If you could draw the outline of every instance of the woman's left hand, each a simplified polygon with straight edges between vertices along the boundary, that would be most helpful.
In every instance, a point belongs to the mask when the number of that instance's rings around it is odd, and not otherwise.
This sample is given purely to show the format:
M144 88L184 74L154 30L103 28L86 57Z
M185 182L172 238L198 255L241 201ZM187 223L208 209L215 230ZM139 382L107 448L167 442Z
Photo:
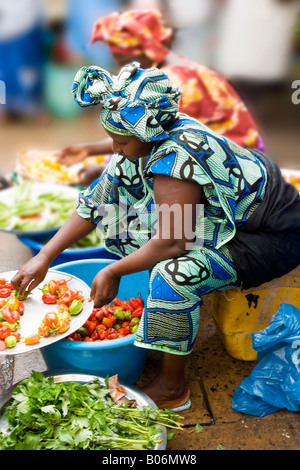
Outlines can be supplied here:
M99 271L95 277L92 283L91 291L89 300L94 300L94 307L99 308L111 302L116 297L119 288L120 278L114 274L109 266Z

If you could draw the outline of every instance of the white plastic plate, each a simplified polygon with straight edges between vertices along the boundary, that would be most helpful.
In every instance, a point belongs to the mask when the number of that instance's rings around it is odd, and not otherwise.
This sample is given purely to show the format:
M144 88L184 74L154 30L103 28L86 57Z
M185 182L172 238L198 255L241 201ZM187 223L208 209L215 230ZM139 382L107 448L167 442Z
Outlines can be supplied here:
M78 278L67 273L53 270L49 270L43 282L33 290L31 294L23 301L24 305L24 313L20 317L20 328L16 331L20 332L22 339L13 347L0 351L0 356L7 355L13 355L25 353L48 345L60 340L74 332L83 325L91 314L93 307L93 301L89 302L90 288L85 282ZM45 304L42 300L42 292L40 289L51 280L58 280L63 278L68 280L68 286L81 292L84 298L82 311L77 315L71 316L69 330L61 334L52 334L47 337L42 337L39 343L32 345L28 345L24 343L25 337L38 333L38 329L46 313L53 311L57 312L57 304ZM13 278L17 271L4 272L0 274L0 278L4 278L9 281Z

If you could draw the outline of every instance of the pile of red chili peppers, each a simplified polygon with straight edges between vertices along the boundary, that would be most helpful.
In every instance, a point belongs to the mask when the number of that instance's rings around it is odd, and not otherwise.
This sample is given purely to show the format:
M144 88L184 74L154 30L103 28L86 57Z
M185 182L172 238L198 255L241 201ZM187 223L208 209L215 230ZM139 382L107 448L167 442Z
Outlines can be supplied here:
M83 326L66 338L72 341L90 341L111 340L120 338L136 333L144 308L143 300L141 297L135 298L131 297L129 301L116 298L111 303L100 308L94 308L90 316Z

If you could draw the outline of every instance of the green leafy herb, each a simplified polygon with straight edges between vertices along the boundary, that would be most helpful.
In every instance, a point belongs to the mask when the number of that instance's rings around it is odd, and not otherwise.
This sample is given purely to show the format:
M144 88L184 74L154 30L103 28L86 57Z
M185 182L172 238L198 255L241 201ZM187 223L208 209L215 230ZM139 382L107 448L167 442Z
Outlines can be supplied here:
M97 379L87 383L69 382L56 383L52 377L47 378L41 373L32 371L31 375L16 386L13 392L12 398L5 408L8 429L0 434L0 450L115 450L142 450L154 448L157 443L161 442L160 433L160 426L177 429L183 429L178 422L180 417L170 410L155 409L150 406L144 406L140 408L132 408L129 403L124 402L117 404L111 400L107 386L102 386Z

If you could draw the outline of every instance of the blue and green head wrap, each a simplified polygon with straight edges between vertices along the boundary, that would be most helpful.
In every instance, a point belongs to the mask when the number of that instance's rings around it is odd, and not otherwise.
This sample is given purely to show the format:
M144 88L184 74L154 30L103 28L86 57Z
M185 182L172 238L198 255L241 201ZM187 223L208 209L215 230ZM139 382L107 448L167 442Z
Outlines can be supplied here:
M157 68L141 69L139 62L132 62L121 69L120 73L116 76L97 66L83 67L79 70L74 79L73 90L74 98L81 107L101 104L101 121L105 129L113 133L124 135L133 135L142 141L148 142L166 139L168 135L164 130L163 126L173 120L178 110L178 105L182 90L172 86L167 76Z

